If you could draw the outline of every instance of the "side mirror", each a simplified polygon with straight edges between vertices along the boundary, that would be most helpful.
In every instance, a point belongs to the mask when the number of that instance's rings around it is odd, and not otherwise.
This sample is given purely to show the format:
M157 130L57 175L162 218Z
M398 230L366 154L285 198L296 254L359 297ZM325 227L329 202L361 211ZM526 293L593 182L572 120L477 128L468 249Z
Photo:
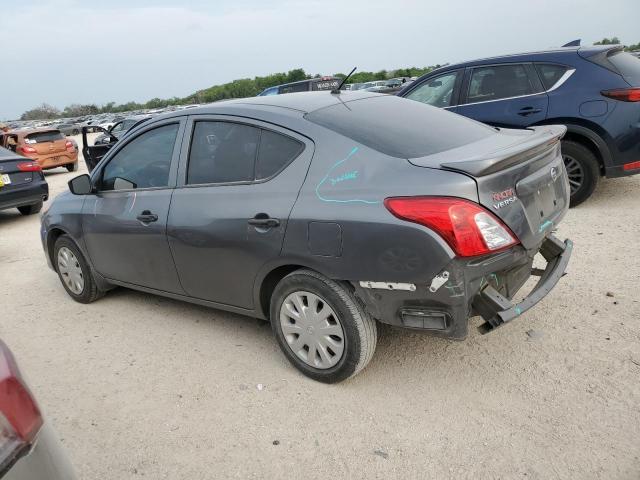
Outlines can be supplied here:
M74 178L68 182L68 187L72 194L77 195L86 195L92 193L93 189L90 176L88 174L84 174Z

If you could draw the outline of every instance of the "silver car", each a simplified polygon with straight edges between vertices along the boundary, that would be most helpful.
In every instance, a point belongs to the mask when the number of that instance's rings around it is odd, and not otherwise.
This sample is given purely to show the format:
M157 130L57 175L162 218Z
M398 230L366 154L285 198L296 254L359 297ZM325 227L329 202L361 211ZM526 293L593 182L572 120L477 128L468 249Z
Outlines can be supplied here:
M33 396L21 375L14 358L7 346L0 339L0 479L5 480L76 480L73 468L65 454L54 430L44 418Z

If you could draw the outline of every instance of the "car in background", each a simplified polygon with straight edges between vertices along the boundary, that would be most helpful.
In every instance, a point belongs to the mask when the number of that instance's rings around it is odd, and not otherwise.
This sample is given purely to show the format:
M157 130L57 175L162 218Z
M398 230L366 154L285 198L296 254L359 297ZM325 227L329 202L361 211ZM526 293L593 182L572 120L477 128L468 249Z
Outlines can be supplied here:
M55 432L49 423L44 418L38 405L24 379L9 348L0 339L0 477L4 480L74 480L76 476L73 468L67 457Z
M138 124L147 120L153 116L149 115L140 115L138 116L131 116L117 122L111 128L107 129L109 133L103 133L94 139L94 145L105 145L117 141L131 129Z
M78 151L77 144L58 130L53 128L39 128L37 129L31 129L15 131L11 131L3 136L3 147L9 148L18 154L37 162L42 169L49 169L62 166L71 172L78 170Z
M398 92L399 96L449 110L499 128L527 128L550 124L563 124L567 126L567 132L562 141L562 151L571 187L571 205L576 206L591 196L601 176L612 178L640 173L640 60L625 51L618 45L581 47L576 46L476 60L447 66L428 73Z
M0 147L0 210L17 208L22 215L29 215L37 213L41 210L44 201L48 199L49 191L48 186L39 164L31 160L27 160L14 152L5 148Z
M77 135L79 134L81 129L81 125L72 123L61 123L61 124L54 125L56 129L61 131L63 134L68 135Z
M332 90L338 88L343 79L329 76L324 76L322 77L315 78L269 87L257 95L260 96L266 96L311 91L315 91Z
M216 102L190 111L160 115L137 126L111 148L89 174L75 177L42 217L41 238L45 256L72 300L91 304L117 285L269 320L285 357L304 374L322 382L338 382L358 373L371 359L377 343L377 321L458 340L467 336L470 315L482 315L485 333L513 320L544 298L563 276L572 251L571 241L559 241L552 233L568 210L569 186L558 143L567 128L555 125L525 130L498 130L464 117L391 95L343 91L302 93ZM538 284L523 301L511 300L532 275L541 277ZM547 261L546 269L532 267L533 258L540 253Z

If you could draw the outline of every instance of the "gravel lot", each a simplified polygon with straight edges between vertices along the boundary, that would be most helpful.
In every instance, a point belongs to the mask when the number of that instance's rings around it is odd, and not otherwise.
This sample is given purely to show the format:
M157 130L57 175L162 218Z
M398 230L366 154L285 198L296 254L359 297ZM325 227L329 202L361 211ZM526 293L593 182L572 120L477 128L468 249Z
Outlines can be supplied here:
M72 302L47 266L39 241L39 217L23 217L15 210L0 212L0 337L11 346L40 403L59 432L80 475L83 479L326 478L415 478L640 479L640 177L602 181L593 199L570 212L557 233L576 242L568 275L542 303L521 318L485 337L473 331L465 342L454 342L383 327L376 355L367 370L348 382L328 387L305 378L289 365L279 350L268 325L249 318L123 289L116 290L91 306ZM73 175L60 168L46 174L53 195L62 191Z

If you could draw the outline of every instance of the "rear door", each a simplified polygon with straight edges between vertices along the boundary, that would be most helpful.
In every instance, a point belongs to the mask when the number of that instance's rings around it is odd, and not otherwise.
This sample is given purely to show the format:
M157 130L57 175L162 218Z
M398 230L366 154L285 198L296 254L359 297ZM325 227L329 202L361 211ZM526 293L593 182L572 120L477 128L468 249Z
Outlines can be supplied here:
M253 286L257 273L264 264L279 257L289 216L308 169L313 153L313 143L305 137L274 125L242 118L209 116L194 116L190 120L186 130L192 133L190 141L183 142L178 186L172 199L167 232L182 286L189 296L246 309L253 309Z
M460 114L494 126L512 128L523 128L545 119L547 115L548 105L548 97L532 64L526 63L516 63L512 64L485 65L467 68L461 92L460 103L453 111Z

